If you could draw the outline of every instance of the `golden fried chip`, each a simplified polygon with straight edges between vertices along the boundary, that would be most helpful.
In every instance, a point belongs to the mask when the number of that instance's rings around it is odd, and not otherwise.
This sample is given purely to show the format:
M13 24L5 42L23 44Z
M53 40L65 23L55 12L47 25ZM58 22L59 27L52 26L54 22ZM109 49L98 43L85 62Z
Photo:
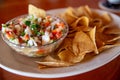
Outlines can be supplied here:
M91 22L92 18L91 20L92 14L91 9L87 6L79 6L81 7L77 8L77 10L79 17L84 16L88 17Z
M100 47L105 45L105 41L104 43L100 38L96 36L96 44L97 48L101 48Z
M39 64L39 68L53 67L63 67L72 65L72 64L67 62L61 61L57 59L50 56L46 56L42 61L34 61Z
M57 61L57 59L52 57L52 56L49 55L45 57L42 61L43 61L46 62L44 61L50 62L48 61L55 62Z
M58 53L64 50L66 50L70 47L72 46L72 39L70 38L65 38L61 45L60 44L59 50L57 50Z
M88 17L84 16L83 16L79 18L72 24L70 25L74 27L81 26L88 27L89 23L89 21Z
M97 30L98 29L102 26L102 20L98 18L94 19L88 24L92 27L96 26Z
M71 63L77 63L81 61L81 59L82 61L85 55L85 53L83 54L81 54L77 56L75 56L73 52L71 52L68 50L63 50L65 51L61 51L58 55L60 59L60 60Z
M84 7L84 8L89 15L90 16L92 16L92 12L89 6L87 5L85 6Z
M107 41L112 39L118 36L119 35L110 34L106 34L97 32L96 35L96 39L98 39L104 42L108 42Z
M111 24L103 26L101 26L101 27L97 29L97 32L103 33L105 29L113 25Z
M37 16L38 17L45 17L46 16L46 12L42 9L38 8L31 4L29 4L28 9L28 14Z
M94 19L98 18L96 19L101 19L101 15L97 12L93 10L92 11L92 18Z
M67 38L74 38L75 34L75 33L71 34L68 34Z
M120 35L116 37L114 37L114 38L107 41L108 42L112 42L120 39Z
M74 54L77 55L85 53L92 52L94 49L94 45L92 41L89 36L85 33L81 31L79 32L77 32L74 39L73 40L73 45L72 46Z
M111 16L106 12L104 14L103 13L101 17L105 25L106 24L107 24L111 22L112 20Z
M77 16L73 13L75 12L73 8L71 7L69 7L62 16L64 18L68 24L70 24L74 22L77 18Z
M108 49L113 47L120 46L120 43L118 43L111 45L107 45L103 46L98 49L99 51L100 52L101 52Z
M59 55L60 60L67 62L73 62L73 58L75 57L74 53L71 52L67 50L62 50L64 51L59 52L58 57Z
M104 32L106 34L120 34L120 28L116 27L109 27L111 28L107 28Z
M52 61L46 62L48 61L43 62L37 61L35 62L39 64L39 68L49 67L62 67L71 66L73 64L65 62L61 61L51 62ZM43 66L44 66L45 67L43 67Z
M90 37L93 42L95 49L94 47L94 51L97 55L99 53L96 45L96 41L95 37L96 33L96 27L95 27L90 31L88 32L90 33L88 33Z

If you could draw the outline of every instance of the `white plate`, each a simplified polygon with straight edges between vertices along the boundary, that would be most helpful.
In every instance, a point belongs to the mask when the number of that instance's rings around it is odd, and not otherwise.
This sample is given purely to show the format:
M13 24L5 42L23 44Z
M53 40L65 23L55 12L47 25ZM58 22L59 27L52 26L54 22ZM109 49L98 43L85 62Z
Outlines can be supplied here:
M77 64L73 66L67 67L55 68L39 69L38 68L37 64L33 62L40 59L38 58L30 58L17 54L9 47L7 46L1 38L0 36L0 67L8 71L19 75L31 77L42 78L55 78L66 77L79 74L87 72L95 69L102 66L107 63L114 59L115 58L120 55L120 47L115 47L105 51L98 55L91 58L89 55L85 60L84 60L80 63ZM114 23L118 25L120 28L120 18L118 16L111 13L109 14L112 16ZM47 12L49 13L56 14L64 11L66 9L54 9L56 10L51 10ZM99 13L103 13L104 11L99 10L95 10Z

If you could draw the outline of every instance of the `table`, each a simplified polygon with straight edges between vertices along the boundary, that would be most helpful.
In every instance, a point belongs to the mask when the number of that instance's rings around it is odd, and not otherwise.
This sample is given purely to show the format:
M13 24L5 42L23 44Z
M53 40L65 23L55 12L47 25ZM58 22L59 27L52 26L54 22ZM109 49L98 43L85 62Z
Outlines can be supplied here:
M10 19L23 14L27 13L27 8L29 3L30 3L38 7L42 8L46 10L58 8L62 8L70 6L74 7L78 7L82 5L88 5L92 8L99 8L98 5L98 1L100 0L1 0L0 3L0 24L3 23L4 23ZM101 67L89 72L74 76L64 78L54 79L42 79L26 77L14 74L6 71L0 68L0 80L120 80L120 56L118 56L118 57L109 63Z

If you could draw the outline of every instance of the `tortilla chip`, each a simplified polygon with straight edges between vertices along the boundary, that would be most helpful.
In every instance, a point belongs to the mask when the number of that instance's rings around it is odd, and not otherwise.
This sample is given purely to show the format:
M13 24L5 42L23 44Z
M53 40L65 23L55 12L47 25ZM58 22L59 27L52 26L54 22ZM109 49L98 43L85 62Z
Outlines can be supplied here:
M73 52L71 52L68 50L63 50L65 51L61 51L58 55L60 59L60 60L71 63L77 63L84 59L85 53L83 54L81 54L77 56L75 56Z
M85 16L83 16L79 18L73 23L70 25L75 29L77 29L77 31L81 31L80 30L84 31L88 31L89 29L88 25L89 27L89 19Z
M107 45L103 46L98 49L99 51L100 52L101 52L108 49L113 47L120 46L120 43L118 43L111 45Z
M92 41L89 36L85 33L81 31L79 32L77 32L74 39L73 40L73 45L72 46L74 54L77 55L85 53L92 52L94 49L94 45Z
M95 48L94 51L97 55L99 53L96 45L96 41L95 37L96 33L96 27L95 27L90 31L88 32L90 33L88 33L90 37L93 42Z
M101 15L97 12L93 10L92 11L92 18L94 19L98 18L96 19L101 19Z
M91 14L91 9L87 6L82 6L78 8L77 9L78 14L79 12L79 17L84 16L88 17L89 19L90 20L91 20L92 12Z
M64 50L68 50L70 46L71 48L72 45L72 39L70 38L65 38L64 40L57 51L57 53L58 53ZM73 49L71 49L71 50L72 50Z
M71 26L75 27L80 26L88 27L89 23L89 19L85 16L81 16L83 17L78 18Z
M106 29L105 29L104 33L107 34L120 34L120 28L116 27L117 28L113 27L111 27Z
M96 44L97 48L101 48L100 47L105 45L105 41L104 43L100 38L96 36Z
M74 22L77 18L77 16L73 13L75 12L73 8L71 7L69 7L62 16L64 18L68 24L70 24Z
M84 8L88 14L92 17L92 12L89 6L87 4Z
M114 37L114 38L107 41L108 42L112 42L120 39L120 36L116 36L118 37Z
M62 67L71 66L73 64L65 62L61 61L51 62L52 61L46 62L48 61L43 62L37 61L35 62L39 64L39 68L51 67ZM43 66L44 66L45 67L43 67Z
M45 17L46 15L46 14L45 10L38 8L31 4L29 4L28 9L28 14L31 15L35 15L37 17Z
M107 41L112 39L118 36L119 35L116 35L112 34L112 35L101 33L97 32L96 35L96 39L98 39L104 42L108 42Z
M75 57L74 53L71 52L67 50L62 50L64 51L59 52L58 57L59 55L60 60L67 62L69 62L73 63L73 58Z
M89 26L90 25L92 27L96 26L97 30L102 26L102 20L98 18L94 19L90 22Z
M50 56L46 56L42 61L34 61L39 64L39 68L53 67L63 67L72 65L72 64L67 62L61 61L57 59Z
M106 26L101 26L98 30L97 28L97 32L103 33L106 28L110 27L110 25L104 25Z
M102 19L104 24L106 24L106 25L112 21L112 19L110 15L106 12L104 14L103 13L101 17Z

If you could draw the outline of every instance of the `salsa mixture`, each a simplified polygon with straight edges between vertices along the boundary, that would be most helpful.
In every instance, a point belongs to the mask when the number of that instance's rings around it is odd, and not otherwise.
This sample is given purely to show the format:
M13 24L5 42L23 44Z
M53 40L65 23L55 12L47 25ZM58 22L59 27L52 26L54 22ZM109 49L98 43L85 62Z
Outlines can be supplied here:
M32 15L28 15L25 17L23 17L5 24L2 24L2 31L6 38L10 41L16 44L20 44L26 46L39 46L49 44L54 42L59 39L64 35L65 25L59 18L55 17L53 17L49 15L43 18L40 17L40 18L37 17Z

